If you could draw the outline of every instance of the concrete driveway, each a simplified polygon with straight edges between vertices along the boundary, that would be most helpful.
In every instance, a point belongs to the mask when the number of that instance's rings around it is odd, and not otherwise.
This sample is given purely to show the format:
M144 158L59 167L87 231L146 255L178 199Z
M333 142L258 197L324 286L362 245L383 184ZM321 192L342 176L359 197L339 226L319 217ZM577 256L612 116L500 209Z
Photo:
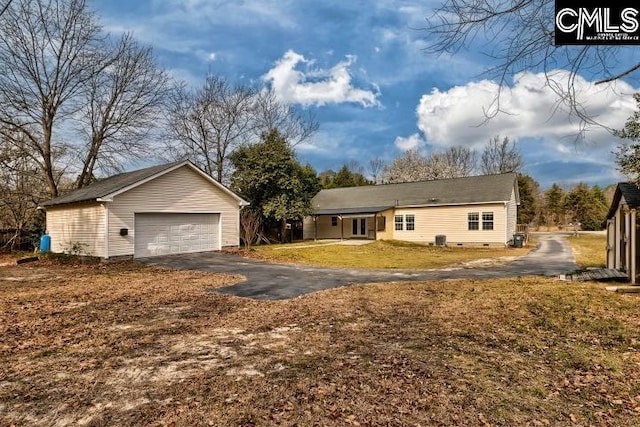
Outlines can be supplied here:
M567 242L559 235L542 236L538 248L509 264L497 267L426 270L367 270L343 268L325 268L296 265L274 264L222 253L202 253L168 256L140 259L143 264L177 268L244 275L247 279L234 285L214 290L217 292L246 297L270 300L287 299L322 290L355 284L394 281L416 281L467 278L479 279L533 275L553 276L570 272L577 269L571 250Z

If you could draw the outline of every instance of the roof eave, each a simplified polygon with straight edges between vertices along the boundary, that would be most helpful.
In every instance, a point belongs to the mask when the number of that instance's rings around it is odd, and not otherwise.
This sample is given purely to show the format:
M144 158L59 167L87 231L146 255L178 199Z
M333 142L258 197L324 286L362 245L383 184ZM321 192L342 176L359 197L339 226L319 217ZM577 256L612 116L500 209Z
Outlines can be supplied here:
M505 200L498 200L496 201L491 201L469 202L457 202L441 203L419 204L407 205L403 205L393 206L396 208L413 208L432 207L455 206L473 205L496 204L505 204L509 202Z

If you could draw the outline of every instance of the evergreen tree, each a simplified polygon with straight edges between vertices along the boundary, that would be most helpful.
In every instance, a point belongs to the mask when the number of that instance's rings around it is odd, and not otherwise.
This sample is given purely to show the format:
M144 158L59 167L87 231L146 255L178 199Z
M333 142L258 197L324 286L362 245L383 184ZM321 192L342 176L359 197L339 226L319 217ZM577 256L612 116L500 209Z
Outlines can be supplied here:
M531 224L536 219L538 211L537 199L538 199L539 184L531 177L527 175L518 175L517 182L518 180L518 186L520 197L520 205L518 208L518 224Z
M352 170L346 164L336 173L330 170L329 170L320 174L320 177L323 187L327 189L369 185L373 185L374 182L367 180L363 174Z
M607 207L602 191L597 188L595 192L585 184L581 183L566 195L565 200L565 208L571 217L573 223L579 222L583 230L598 230L602 229L602 223L606 217Z
M235 170L232 176L232 187L244 198L251 203L250 208L256 211L268 222L278 222L281 227L281 235L284 235L286 220L291 219L299 220L312 212L311 199L320 189L320 183L315 170L310 165L302 166L296 159L292 148L285 138L276 130L272 130L263 135L262 142L241 147L232 154L231 161Z
M544 197L545 203L543 213L545 219L545 223L549 225L560 225L564 223L565 211L564 201L565 193L561 187L554 183L550 189L545 192Z

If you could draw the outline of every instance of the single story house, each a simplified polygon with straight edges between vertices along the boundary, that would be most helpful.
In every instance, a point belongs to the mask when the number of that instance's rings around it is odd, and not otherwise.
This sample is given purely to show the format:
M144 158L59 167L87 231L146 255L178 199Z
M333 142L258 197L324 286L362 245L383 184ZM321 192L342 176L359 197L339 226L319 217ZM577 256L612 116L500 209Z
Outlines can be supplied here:
M189 161L180 161L115 175L41 204L41 208L46 211L46 228L53 252L67 252L73 249L82 254L105 258L125 256L142 257L216 250L226 247L239 246L240 208L248 203L205 173Z
M516 175L512 173L370 186L329 189L320 191L312 200L313 214L304 219L304 239L392 239L430 244L465 246L504 246L510 244L516 231L519 196Z
M640 189L633 183L622 182L617 185L611 206L608 212L605 223L607 234L606 257L607 268L616 269L627 272L630 281L633 285L637 282L639 245L637 227L637 211L640 206Z

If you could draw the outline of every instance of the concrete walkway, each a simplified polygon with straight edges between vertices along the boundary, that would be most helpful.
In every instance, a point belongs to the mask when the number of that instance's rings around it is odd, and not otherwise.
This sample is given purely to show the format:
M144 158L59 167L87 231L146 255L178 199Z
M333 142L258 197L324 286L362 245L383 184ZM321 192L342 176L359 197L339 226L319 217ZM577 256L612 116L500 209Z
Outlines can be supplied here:
M203 253L157 257L139 260L145 264L187 269L236 274L244 275L247 279L234 285L214 290L217 292L246 297L269 300L287 299L322 290L362 283L371 283L393 281L417 281L470 278L481 279L532 275L555 276L577 270L570 247L561 236L548 235L542 236L538 248L509 264L497 267L426 270L364 270L344 268L325 268L295 265L274 264L222 253Z

